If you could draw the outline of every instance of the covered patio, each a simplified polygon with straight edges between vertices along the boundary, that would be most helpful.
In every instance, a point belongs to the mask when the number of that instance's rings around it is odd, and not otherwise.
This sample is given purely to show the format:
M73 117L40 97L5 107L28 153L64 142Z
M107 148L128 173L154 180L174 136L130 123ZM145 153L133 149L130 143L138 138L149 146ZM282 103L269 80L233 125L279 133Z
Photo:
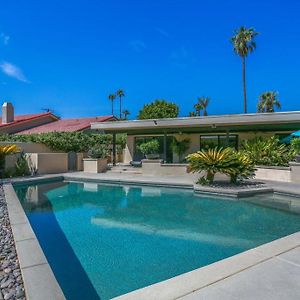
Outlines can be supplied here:
M224 147L228 146L238 148L241 141L251 139L257 136L268 137L275 135L281 138L287 136L300 127L300 112L286 112L264 113L224 115L218 116L194 117L167 119L136 120L130 121L123 121L100 123L91 123L91 129L96 130L102 133L108 133L113 135L113 164L116 165L116 133L127 133L127 141L124 159L124 163L128 163L134 159L137 152L137 146L140 141L154 138L159 139L160 145L160 157L165 162L174 163L178 163L178 157L170 151L170 144L173 138L179 140L186 138L190 139L190 145L185 154L192 153L207 147Z

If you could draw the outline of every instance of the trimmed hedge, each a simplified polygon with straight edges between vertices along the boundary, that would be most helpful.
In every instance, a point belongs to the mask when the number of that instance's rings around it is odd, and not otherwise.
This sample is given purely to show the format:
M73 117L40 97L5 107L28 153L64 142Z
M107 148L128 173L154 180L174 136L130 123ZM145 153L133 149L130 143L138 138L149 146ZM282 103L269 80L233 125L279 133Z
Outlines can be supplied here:
M54 151L59 151L68 152L72 151L77 152L87 152L91 148L100 144L104 144L108 145L112 144L112 135L98 134L93 133L77 132L52 132L48 133L44 133L25 135L16 135L0 134L0 141L4 142L26 142L39 143L43 144L47 146ZM117 135L117 146L119 151L125 147L126 141L126 135L122 134Z

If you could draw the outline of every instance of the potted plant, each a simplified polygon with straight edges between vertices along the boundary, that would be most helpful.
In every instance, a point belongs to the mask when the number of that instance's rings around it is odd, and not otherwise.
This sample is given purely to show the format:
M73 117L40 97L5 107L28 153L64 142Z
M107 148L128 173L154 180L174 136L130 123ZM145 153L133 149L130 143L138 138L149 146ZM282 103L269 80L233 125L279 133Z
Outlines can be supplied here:
M300 138L295 138L291 141L291 146L293 151L296 155L295 154L295 159L297 163L300 163Z
M98 145L91 148L90 149L87 154L88 158L83 159L84 163L84 172L96 173L100 173L104 172L107 168L107 164L108 150L107 146L102 144L103 145Z
M154 139L147 142L140 144L139 147L138 147L141 152L145 155L147 159L158 159L159 157L159 153L158 155L159 149L159 144L158 140Z

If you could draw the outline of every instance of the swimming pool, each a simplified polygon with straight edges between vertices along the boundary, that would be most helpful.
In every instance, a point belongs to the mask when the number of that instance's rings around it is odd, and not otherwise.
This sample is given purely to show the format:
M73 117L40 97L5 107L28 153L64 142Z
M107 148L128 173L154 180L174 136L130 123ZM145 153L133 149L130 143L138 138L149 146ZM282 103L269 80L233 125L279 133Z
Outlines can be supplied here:
M178 275L206 265L300 230L300 216L296 209L292 211L288 201L279 201L268 195L252 197L247 202L196 195L190 190L143 186L127 186L72 182L52 182L38 184L18 185L14 187L50 265L67 299L108 299Z

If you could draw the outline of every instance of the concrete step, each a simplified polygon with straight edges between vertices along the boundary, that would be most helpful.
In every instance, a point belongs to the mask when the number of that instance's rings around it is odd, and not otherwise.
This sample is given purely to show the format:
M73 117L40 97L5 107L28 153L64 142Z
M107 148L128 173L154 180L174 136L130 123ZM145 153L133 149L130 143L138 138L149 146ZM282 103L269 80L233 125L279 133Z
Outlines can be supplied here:
M142 172L141 168L136 168L129 166L122 166L118 165L120 166L115 166L110 168L107 172L108 173L122 173L137 174L141 174Z

